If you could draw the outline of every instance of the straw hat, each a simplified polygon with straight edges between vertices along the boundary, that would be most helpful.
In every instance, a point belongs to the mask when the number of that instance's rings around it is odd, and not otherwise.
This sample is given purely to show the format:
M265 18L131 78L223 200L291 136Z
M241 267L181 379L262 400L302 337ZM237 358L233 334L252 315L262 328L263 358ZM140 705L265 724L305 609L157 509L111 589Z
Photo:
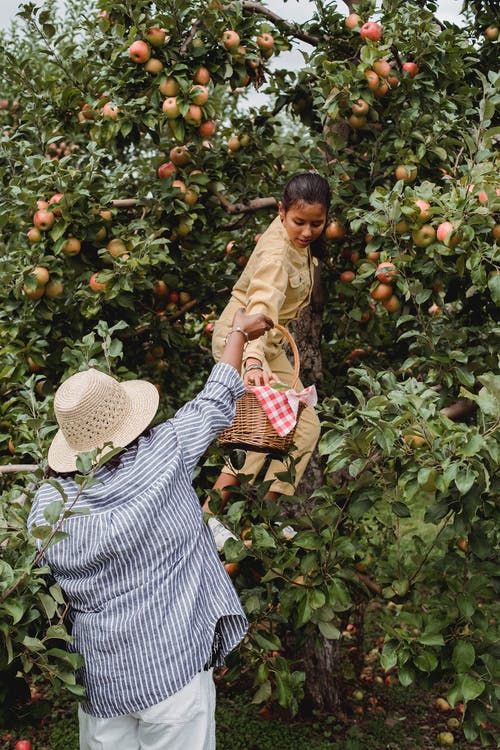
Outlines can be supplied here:
M56 391L54 402L54 410L60 428L53 439L48 452L48 462L50 467L57 472L66 472L75 471L77 454L104 447L104 443L112 443L114 447L125 447L135 439L149 425L157 410L160 396L154 385L144 380L134 380L119 382L114 378L92 367L68 378Z

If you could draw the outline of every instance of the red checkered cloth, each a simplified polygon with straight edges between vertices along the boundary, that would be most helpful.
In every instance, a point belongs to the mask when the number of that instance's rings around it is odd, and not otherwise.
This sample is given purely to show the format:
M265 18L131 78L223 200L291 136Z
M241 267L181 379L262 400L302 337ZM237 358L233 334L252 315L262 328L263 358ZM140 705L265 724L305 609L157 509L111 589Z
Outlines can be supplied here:
M317 393L314 385L310 386L299 392L292 389L284 390L278 390L269 385L262 386L249 386L248 389L255 395L266 414L273 427L280 436L284 436L293 430L296 424L299 401L311 406L317 405Z

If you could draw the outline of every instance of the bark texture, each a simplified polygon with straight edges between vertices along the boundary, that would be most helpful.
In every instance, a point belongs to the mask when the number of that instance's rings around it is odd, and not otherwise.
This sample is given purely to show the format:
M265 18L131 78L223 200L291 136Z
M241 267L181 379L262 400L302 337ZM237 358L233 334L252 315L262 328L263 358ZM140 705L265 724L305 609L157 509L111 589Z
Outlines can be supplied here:
M340 686L334 676L340 673L340 646L338 641L329 640L319 636L317 642L311 641L309 648L301 653L303 668L306 674L305 689L305 705L316 710L335 713L340 708ZM300 356L300 376L304 386L315 384L319 390L322 382L321 337L322 326L323 294L320 277L320 270L318 266L314 283L311 304L304 310L299 319L289 327L296 341ZM306 496L305 505L312 505L313 501L309 499L313 491L323 484L323 466L320 458L315 451L297 490L297 494ZM292 516L296 506L292 506L287 509L287 513Z

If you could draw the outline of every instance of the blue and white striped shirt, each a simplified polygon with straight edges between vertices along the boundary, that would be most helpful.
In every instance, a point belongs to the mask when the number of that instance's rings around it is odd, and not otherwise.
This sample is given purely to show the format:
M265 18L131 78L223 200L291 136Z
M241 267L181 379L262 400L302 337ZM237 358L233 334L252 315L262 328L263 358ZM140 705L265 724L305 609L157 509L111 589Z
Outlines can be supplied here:
M91 515L76 515L64 521L63 528L69 535L48 549L44 558L69 601L74 634L71 649L84 655L82 675L88 699L82 709L95 717L111 717L147 708L178 692L211 660L215 635L219 649L215 666L242 640L248 624L236 592L218 556L210 530L204 522L200 502L192 486L193 471L199 458L217 435L230 424L235 412L235 402L245 392L239 373L229 364L216 364L201 393L183 407L171 419L149 430L123 453L117 465L101 468L95 473L100 482L86 490L75 506L89 508ZM42 513L49 503L61 497L53 486L44 483L36 493L28 525L47 525ZM78 489L72 478L57 478L72 503Z

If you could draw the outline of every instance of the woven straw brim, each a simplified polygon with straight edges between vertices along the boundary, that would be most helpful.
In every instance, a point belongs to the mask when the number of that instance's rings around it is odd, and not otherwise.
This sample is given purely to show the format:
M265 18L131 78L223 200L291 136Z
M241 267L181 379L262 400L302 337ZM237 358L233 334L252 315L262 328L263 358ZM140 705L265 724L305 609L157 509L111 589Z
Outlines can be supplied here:
M112 443L114 448L124 448L128 445L146 429L156 414L159 402L159 392L153 384L142 380L121 381L120 386L129 396L131 403L131 410L123 424L118 427L116 431L101 444L96 444L88 449L102 449L106 443ZM48 453L48 463L53 470L59 473L72 472L76 470L76 461L78 453L68 444L61 430L59 429L50 445ZM107 446L106 453L110 450Z

